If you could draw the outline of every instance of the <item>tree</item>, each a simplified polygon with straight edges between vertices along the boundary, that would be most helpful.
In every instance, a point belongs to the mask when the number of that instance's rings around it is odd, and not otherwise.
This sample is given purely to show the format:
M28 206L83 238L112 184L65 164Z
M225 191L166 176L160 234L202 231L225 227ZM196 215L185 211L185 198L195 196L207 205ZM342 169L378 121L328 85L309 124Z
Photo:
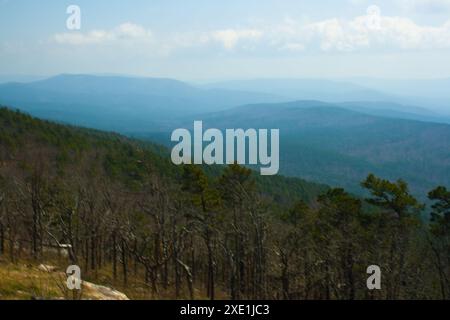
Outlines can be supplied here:
M435 265L439 275L439 281L441 289L442 298L447 299L450 295L450 192L444 186L440 186L429 192L428 196L430 200L435 201L432 206L431 219L429 227L430 231L430 244L435 257Z
M283 213L280 218L283 223L279 228L275 245L276 254L279 258L280 264L280 277L282 288L282 295L284 299L293 299L300 298L307 299L309 295L310 285L310 280L309 273L311 270L311 261L309 253L311 250L311 244L312 218L311 211L307 204L303 201L299 201L294 204L292 208ZM302 288L296 288L295 286L299 282L302 284ZM303 291L300 296L298 290ZM301 281L296 280L301 277ZM296 289L297 293L292 292Z
M371 174L362 183L363 187L370 191L371 197L366 199L368 203L383 210L390 224L390 232L389 239L392 239L388 259L389 260L385 274L392 279L387 281L387 298L392 299L399 298L401 294L400 289L405 286L407 280L405 272L406 259L411 248L411 238L417 228L421 225L420 214L425 206L418 202L417 199L410 194L407 183L400 179L396 182L390 182L389 180L381 179Z
M356 264L361 258L360 254L362 245L360 236L361 232L360 222L362 211L362 205L361 200L355 198L340 188L329 189L325 194L318 197L318 202L320 206L318 213L318 219L316 225L320 254L325 274L324 285L327 298L330 298L333 294L336 298L343 299L356 299L356 287L362 278L355 276L355 268Z
M201 209L196 211L192 217L197 223L200 229L200 233L207 249L207 276L206 287L207 295L211 300L215 300L215 268L216 262L215 258L216 234L216 227L217 215L215 211L219 205L220 199L216 190L210 188L208 178L199 166L191 165L186 165L183 169L183 185L182 189L190 194L192 202L196 207Z
M218 181L218 187L220 191L220 195L225 205L226 227L223 239L222 244L229 266L229 275L230 299L238 299L246 293L245 275L246 271L245 262L245 255L249 245L248 240L249 233L248 230L248 214L246 214L245 203L254 191L255 183L251 176L252 172L251 170L237 164L233 164L226 167L223 172ZM232 215L227 215L228 212Z

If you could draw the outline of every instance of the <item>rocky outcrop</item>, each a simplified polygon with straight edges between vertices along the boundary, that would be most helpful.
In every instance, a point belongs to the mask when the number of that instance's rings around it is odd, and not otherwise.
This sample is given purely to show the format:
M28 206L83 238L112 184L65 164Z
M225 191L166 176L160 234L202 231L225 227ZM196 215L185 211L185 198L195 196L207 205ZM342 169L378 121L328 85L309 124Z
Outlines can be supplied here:
M123 293L115 290L111 288L99 285L94 284L89 282L83 281L83 289L85 292L84 294L95 300L129 300L129 298Z
M54 266L50 265L40 264L38 267L39 270L45 272L52 273L58 270L58 268Z
M83 291L82 295L85 299L96 300L129 300L129 298L123 293L108 287L99 285L86 281L82 281L82 287ZM53 273L58 272L58 268L56 266L41 264L36 268L39 270L46 273ZM33 297L34 300L45 299L38 297ZM66 277L65 273L61 273L62 278Z

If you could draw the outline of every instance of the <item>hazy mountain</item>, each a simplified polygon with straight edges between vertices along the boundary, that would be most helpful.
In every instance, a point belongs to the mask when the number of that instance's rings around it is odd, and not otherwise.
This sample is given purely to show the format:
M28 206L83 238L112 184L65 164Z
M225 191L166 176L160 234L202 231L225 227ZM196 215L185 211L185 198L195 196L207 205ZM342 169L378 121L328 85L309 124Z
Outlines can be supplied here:
M169 145L169 133L175 128L192 126L192 120L204 120L205 126L224 128L281 128L281 174L304 177L319 182L346 187L353 191L359 191L356 186L370 172L392 179L403 178L410 182L414 190L423 194L429 189L439 184L450 184L450 126L426 121L444 122L449 120L426 109L379 101L381 93L350 84L325 81L260 80L253 82L244 82L245 86L232 86L220 89L200 88L173 79L139 78L108 76L63 75L44 80L28 83L11 83L0 85L0 104L7 104L43 118L100 129L112 130L140 137L150 138ZM362 97L367 102L343 102L335 104L311 100L288 103L258 103L262 102L283 101L284 97L295 93L299 95L308 94L332 98L341 97L343 101L348 100L361 101ZM252 89L258 89L264 93L251 92Z
M4 83L13 82L19 82L24 83L42 80L48 77L43 76L33 75L15 74L0 74L0 84Z
M370 114L386 116L429 121L448 122L450 118L450 79L410 80L377 79L357 78L350 78L339 80L311 79L262 79L225 81L204 85L208 88L219 88L233 90L245 90L283 96L290 100L318 100L328 102L364 101L364 110L359 110ZM444 114L445 119L440 119ZM420 108L412 106L420 106Z
M450 115L441 114L424 108L408 105L404 105L395 103L387 102L354 101L354 102L339 103L339 106L348 109L372 115L393 118L415 120L432 122L443 123L450 123Z
M133 186L137 183L142 182L143 176L148 175L148 167L152 168L152 173L163 177L171 184L180 184L183 168L172 164L170 160L170 151L163 146L133 139L114 133L67 125L63 125L39 119L0 105L0 168L10 164L18 164L25 172L33 162L43 160L50 165L50 169L56 171L64 169L71 170L75 167L86 165L84 161L91 161L87 167L96 166L105 169L93 172L99 175L107 173L112 180L116 181L127 182L127 186ZM309 202L313 202L319 194L327 190L328 186L296 178L279 176L260 176L253 172L257 188L266 196L275 198L281 203L290 203L299 199ZM211 178L218 178L223 172L224 166L204 166L205 173ZM144 161L148 161L148 166L141 165ZM38 160L32 157L40 157ZM80 170L85 171L86 167Z
M360 191L356 186L370 172L391 179L402 178L410 182L413 190L418 193L423 193L436 184L450 185L450 125L410 120L379 117L350 110L337 105L314 101L300 101L291 103L273 104L258 104L244 106L202 117L205 127L232 128L280 128L280 174L300 176L320 182L347 187L356 192Z
M404 103L416 105L421 105L438 110L443 113L450 115L450 78L434 79L382 79L360 78L347 79L353 83L358 83L366 87L393 95L400 96L402 97L402 102Z
M62 75L43 80L30 83L9 83L0 85L0 103L14 106L37 116L54 120L103 129L122 131L133 129L146 130L164 126L165 121L187 115L220 110L242 104L251 103L280 101L280 98L269 94L217 89L200 89L177 80L154 78L133 78L110 76L71 75Z
M335 81L318 79L254 79L252 80L239 80L219 82L205 85L206 88L216 88L232 90L239 90L260 92L287 97L290 100L318 100L330 102L359 101L391 101L393 97L378 91L366 88L362 86L348 82Z

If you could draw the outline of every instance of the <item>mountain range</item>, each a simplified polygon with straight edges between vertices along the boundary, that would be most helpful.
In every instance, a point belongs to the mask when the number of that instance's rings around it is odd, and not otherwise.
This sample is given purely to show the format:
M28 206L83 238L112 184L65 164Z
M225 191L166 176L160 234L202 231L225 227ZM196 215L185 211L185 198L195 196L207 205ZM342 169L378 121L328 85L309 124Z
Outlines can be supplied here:
M285 175L300 177L334 186L343 186L354 192L360 192L359 182L370 172L389 179L403 178L410 183L413 191L421 194L439 184L450 185L450 117L426 107L399 103L407 100L397 90L383 91L381 85L374 89L346 82L323 80L291 80L267 79L225 82L206 85L194 85L171 79L81 75L62 75L46 79L25 83L8 83L0 85L0 104L14 107L38 117L70 124L117 132L131 136L155 141L170 146L170 133L175 128L192 126L193 120L203 120L205 127L228 128L280 128L280 172ZM444 96L442 89L436 89L438 98ZM424 92L432 92L429 86ZM436 83L446 84L444 80Z
M428 110L434 110L448 119L450 115L450 79L446 78L438 79L383 79L361 78L348 78L335 80L319 79L256 79L225 81L204 85L208 88L256 91L271 94L281 95L288 100L318 100L328 102L343 102L356 101L393 103L403 105L403 111L411 110L411 106L421 106Z
M232 91L224 89L202 89L177 80L157 78L139 78L108 76L74 75L62 75L43 80L27 83L8 83L0 85L0 103L15 106L36 116L58 121L107 130L126 131L131 128L142 130L148 130L148 128L163 127L166 121L194 114L210 111L216 111L242 104L272 101L279 101L280 97L268 94L240 91Z
M449 185L450 179L450 125L430 122L383 117L361 113L338 105L315 101L299 101L295 102L271 104L256 104L238 107L230 110L202 116L204 127L210 127L224 129L232 125L237 128L280 128L280 172L285 175L298 176L333 185L343 186L354 192L360 192L359 182L370 172L389 179L402 178L409 182L414 191L423 193L434 185L440 184ZM189 126L187 121L183 126Z

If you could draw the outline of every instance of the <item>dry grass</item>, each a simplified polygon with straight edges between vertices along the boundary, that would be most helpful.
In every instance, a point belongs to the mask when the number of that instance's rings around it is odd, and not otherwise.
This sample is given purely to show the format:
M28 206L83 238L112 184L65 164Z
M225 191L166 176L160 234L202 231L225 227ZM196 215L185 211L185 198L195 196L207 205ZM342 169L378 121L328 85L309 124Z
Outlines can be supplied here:
M64 272L66 267L62 267L63 263L57 259L50 259L42 263L47 265L60 266L57 272L46 272L39 269L39 263L34 262L30 259L22 259L17 263L12 263L0 260L0 300L56 299L98 299L98 294L87 289L81 291L69 291L66 286L66 282L67 278ZM153 293L148 285L144 284L142 280L144 276L139 272L136 276L132 273L129 275L128 284L125 288L120 278L115 281L112 278L112 271L109 266L87 274L82 272L82 279L108 287L109 287L124 293L131 299L138 300L158 300L171 299L175 298L174 289L170 286L166 289L160 287L158 293ZM206 300L204 289L198 287L194 289L195 293L195 299L200 300ZM217 298L227 299L226 293L219 289L217 291ZM189 295L184 287L179 298L188 299Z
M19 300L42 299L48 300L55 299L98 299L98 293L87 290L72 291L68 290L66 284L67 278L63 270L59 269L54 272L48 272L40 270L37 264L33 264L28 262L12 263L0 261L0 300Z
M64 284L64 280L59 273L50 273L41 271L35 266L28 264L21 263L15 264L0 262L0 300L27 300L35 298L53 299L64 298L64 294L61 289L61 285Z

